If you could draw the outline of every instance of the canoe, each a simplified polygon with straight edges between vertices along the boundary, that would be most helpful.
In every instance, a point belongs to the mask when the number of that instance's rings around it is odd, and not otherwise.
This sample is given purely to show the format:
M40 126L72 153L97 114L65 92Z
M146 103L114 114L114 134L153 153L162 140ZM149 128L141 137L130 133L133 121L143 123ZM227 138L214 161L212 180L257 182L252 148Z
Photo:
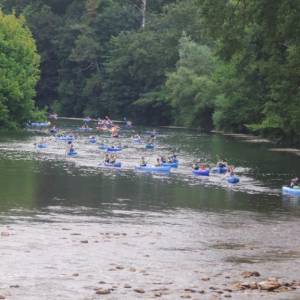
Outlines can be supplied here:
M199 176L209 176L210 170L208 169L200 169L198 170L193 170L193 174Z
M287 186L283 186L282 188L282 192L283 194L287 194L292 196L296 196L300 197L300 187L297 186L297 187L292 188Z
M169 173L171 169L171 167L169 166L157 166L147 165L145 166L136 166L135 169L137 171L143 172L156 173Z
M227 172L228 168L226 167L215 167L210 170L214 173L225 174Z
M227 178L227 182L231 184L235 184L239 182L240 180L238 179L240 178L234 175L232 176L231 176Z
M164 166L168 166L172 168L177 168L179 163L178 160L176 160L172 162L168 162L161 164Z

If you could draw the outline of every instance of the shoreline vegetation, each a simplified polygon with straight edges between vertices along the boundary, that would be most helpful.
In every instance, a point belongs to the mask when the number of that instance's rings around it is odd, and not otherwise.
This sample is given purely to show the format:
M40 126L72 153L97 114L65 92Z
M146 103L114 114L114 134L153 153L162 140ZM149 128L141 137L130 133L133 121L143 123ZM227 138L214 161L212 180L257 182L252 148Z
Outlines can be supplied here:
M221 130L238 133L251 132L293 147L300 145L300 125L299 88L300 68L299 21L300 1L279 0L271 4L266 0L232 1L184 0L154 0L150 1L132 0L96 0L82 1L32 0L16 1L4 0L2 4L2 32L6 41L2 48L5 54L14 52L8 49L20 49L12 43L23 41L24 50L15 55L8 55L8 60L0 61L6 71L5 76L0 76L3 86L0 90L0 126L23 126L27 120L38 121L46 111L74 117L87 116L109 115L116 119L127 117L137 124L157 126L172 126L198 128L205 131ZM8 34L4 19L17 19L22 28L23 34ZM26 83L16 87L16 79L28 78ZM41 112L37 111L34 106L33 98ZM36 53L23 58L31 50ZM24 35L31 36L26 41ZM26 67L32 65L34 69Z

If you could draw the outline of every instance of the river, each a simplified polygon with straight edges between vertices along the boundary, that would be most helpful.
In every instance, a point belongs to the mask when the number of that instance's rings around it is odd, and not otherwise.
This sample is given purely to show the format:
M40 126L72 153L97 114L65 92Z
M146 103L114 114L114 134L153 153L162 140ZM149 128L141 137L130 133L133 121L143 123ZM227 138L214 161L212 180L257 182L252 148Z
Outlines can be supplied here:
M204 134L189 130L159 129L156 150L145 150L143 145L132 145L130 138L133 130L123 130L119 139L113 139L106 136L96 137L101 141L111 144L119 142L127 146L117 157L124 164L121 171L103 169L97 165L103 161L104 153L95 145L87 143L89 134L79 134L74 144L79 156L75 158L66 158L65 153L66 144L48 136L43 137L50 143L47 149L36 150L34 144L42 139L43 133L1 134L0 139L0 255L0 294L7 299L25 300L58 299L147 299L151 298L174 299L188 298L195 299L300 299L300 288L281 293L256 290L227 291L229 286L243 279L240 274L245 271L258 271L261 276L252 280L262 280L269 277L278 277L287 281L300 279L300 199L281 196L281 186L300 170L300 158L293 154L268 151L272 145L246 142L217 134ZM236 185L228 185L223 175L213 175L207 178L194 177L191 173L191 163L196 157L213 164L220 158L234 164L241 181ZM133 169L143 155L150 162L154 162L158 154L167 154L174 150L178 155L180 166L168 175L153 175L136 173ZM77 127L76 123L64 123L65 130L71 130ZM109 293L105 295L96 294L98 290ZM140 133L145 131L141 128L136 128Z

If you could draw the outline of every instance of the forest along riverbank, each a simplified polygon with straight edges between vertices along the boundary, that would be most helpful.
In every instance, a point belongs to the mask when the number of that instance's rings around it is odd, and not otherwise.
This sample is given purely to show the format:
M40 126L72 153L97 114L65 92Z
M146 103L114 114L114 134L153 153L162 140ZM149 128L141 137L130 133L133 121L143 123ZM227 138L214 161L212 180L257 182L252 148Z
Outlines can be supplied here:
M18 300L53 299L140 299L146 298L179 299L183 298L200 299L296 299L300 297L299 281L300 275L300 240L294 237L299 235L300 204L297 199L283 197L277 190L299 168L299 157L269 151L267 144L249 144L221 135L210 135L180 130L161 130L157 137L155 151L147 151L142 147L130 144L132 132L125 129L120 135L119 141L130 146L120 153L119 158L126 166L124 171L117 172L100 169L97 164L103 161L105 153L87 142L89 134L77 133L75 146L79 154L77 158L68 159L64 156L66 144L49 138L47 149L37 150L33 144L41 139L41 135L1 136L0 153L0 255L0 294L2 298ZM215 162L220 156L240 169L241 182L237 187L228 186L216 175L206 179L195 178L191 174L191 161L199 157L206 161ZM154 161L159 154L168 154L173 148L177 150L180 167L168 176L137 174L132 170L145 153L149 161ZM114 138L97 135L97 139L112 143ZM69 128L66 123L64 129L71 131L78 125ZM135 128L136 132L143 132L145 128Z

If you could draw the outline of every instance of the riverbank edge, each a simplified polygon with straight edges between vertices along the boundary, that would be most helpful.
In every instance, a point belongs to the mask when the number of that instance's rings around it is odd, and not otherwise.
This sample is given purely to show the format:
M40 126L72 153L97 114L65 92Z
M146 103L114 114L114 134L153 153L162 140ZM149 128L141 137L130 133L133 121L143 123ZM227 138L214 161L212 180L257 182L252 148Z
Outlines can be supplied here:
M275 141L273 141L270 139L264 138L260 136L256 136L252 134L229 133L223 131L213 130L212 129L211 133L219 134L232 137L237 138L240 140L251 143L267 143L275 145ZM290 153L295 155L300 156L300 149L296 148L284 147L273 147L268 149L270 150L268 151Z

